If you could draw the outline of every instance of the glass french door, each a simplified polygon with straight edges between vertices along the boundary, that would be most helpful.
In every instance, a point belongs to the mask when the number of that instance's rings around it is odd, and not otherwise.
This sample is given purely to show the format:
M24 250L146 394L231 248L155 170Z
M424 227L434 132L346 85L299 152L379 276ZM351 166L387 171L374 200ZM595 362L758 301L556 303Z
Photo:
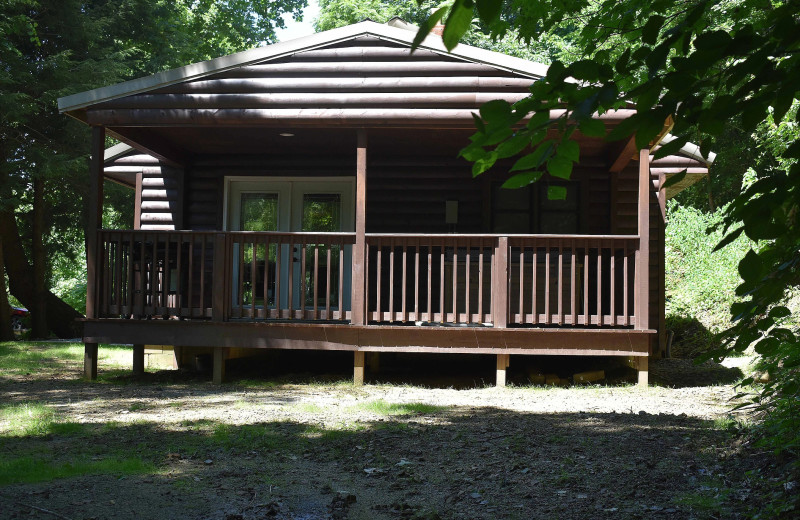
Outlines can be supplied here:
M354 230L354 184L352 179L311 179L295 180L246 178L230 180L228 192L227 228L231 230L252 231L313 232L346 232ZM303 309L315 307L313 284L314 279L326 281L330 272L330 295L325 289L316 293L316 307L338 309L340 294L345 308L349 308L351 276L351 253L349 247L332 246L330 256L318 252L328 250L321 243L315 257L315 244L309 242L304 249L298 242L294 243L260 245L255 252L252 245L244 244L243 280L257 280L260 275L252 276L252 254L256 256L256 270L262 274L266 268L266 295L263 283L243 284L241 298L233 293L234 301L240 301L244 306L252 305L255 298L255 307ZM234 280L240 279L238 264L234 263ZM236 259L240 253L236 244L233 254ZM283 289L276 292L276 283ZM291 282L291 291L285 290ZM274 301L277 293L279 301ZM340 271L343 279L339 281Z

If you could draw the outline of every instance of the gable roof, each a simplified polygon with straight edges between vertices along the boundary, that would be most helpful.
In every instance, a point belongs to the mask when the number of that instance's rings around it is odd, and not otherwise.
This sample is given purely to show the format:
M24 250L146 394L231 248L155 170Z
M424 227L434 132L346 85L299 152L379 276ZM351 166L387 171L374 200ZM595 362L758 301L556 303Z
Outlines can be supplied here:
M241 52L157 73L152 75L59 98L58 103L59 111L69 113L96 104L134 94L146 92L183 82L195 80L236 68L274 59L286 57L293 54L366 36L411 46L416 32L370 21L364 21L358 23L303 37ZM444 55L450 58L458 58L471 62L490 66L534 79L543 78L547 71L547 65L541 64L495 52L459 44L449 53L437 35L429 35L418 48Z

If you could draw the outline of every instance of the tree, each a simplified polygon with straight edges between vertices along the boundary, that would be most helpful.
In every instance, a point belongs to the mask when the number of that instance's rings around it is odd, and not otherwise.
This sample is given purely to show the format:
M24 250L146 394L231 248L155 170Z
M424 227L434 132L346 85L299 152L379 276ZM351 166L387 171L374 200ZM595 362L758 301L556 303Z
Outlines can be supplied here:
M67 338L75 335L73 324L78 314L49 291L53 257L73 257L79 263L85 215L83 211L87 171L88 129L57 112L58 97L259 45L275 41L275 27L283 27L282 13L292 13L297 19L308 0L178 0L171 2L140 0L63 0L56 2L40 0L6 0L0 8L0 194L3 202L0 212L0 224L11 293L32 310L33 337L46 336L49 330Z
M675 121L671 133L678 138L657 150L656 158L674 153L688 141L699 143L702 154L708 154L732 126L746 137L761 129L774 138L763 143L777 160L761 161L754 180L726 209L725 235L718 249L744 233L756 244L738 265L742 281L736 292L742 299L731 307L734 324L726 333L726 348L719 355L743 350L752 345L774 371L774 378L761 393L762 410L783 410L786 417L796 417L800 409L800 343L797 319L783 303L800 285L800 143L796 105L800 87L800 22L796 3L759 0L655 0L605 0L589 4L576 0L544 0L536 2L491 0L450 0L422 25L417 41L439 20L445 20L444 44L451 49L468 33L474 15L498 38L512 27L522 41L533 41L553 28L577 21L582 22L574 41L578 59L568 65L554 60L545 78L531 85L531 96L512 105L496 100L481 107L478 128L462 155L473 162L473 174L482 174L500 158L522 155L511 169L517 172L510 185L522 185L537 181L545 169L553 176L568 178L579 157L569 138L576 132L615 140L633 137L638 148L645 148L660 134L668 117ZM638 112L606 135L602 124L591 116L631 104ZM780 429L789 437L780 447L795 450L800 444L797 427ZM566 108L564 115L551 122L550 109ZM548 127L560 131L557 140L546 140Z

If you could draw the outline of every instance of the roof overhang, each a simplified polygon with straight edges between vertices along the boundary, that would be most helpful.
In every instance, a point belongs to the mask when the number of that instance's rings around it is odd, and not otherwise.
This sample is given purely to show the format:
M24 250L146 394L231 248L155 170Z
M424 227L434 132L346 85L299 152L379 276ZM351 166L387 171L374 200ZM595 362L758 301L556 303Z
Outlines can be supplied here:
M95 104L172 85L177 83L194 80L235 68L273 59L285 57L295 53L330 45L360 37L373 37L411 46L415 33L408 30L368 21L358 23L295 39L237 53L157 73L149 76L91 90L57 99L59 112L71 114ZM547 65L541 64L491 51L459 44L449 53L438 35L428 35L418 48L491 66L535 79L543 77L547 71Z

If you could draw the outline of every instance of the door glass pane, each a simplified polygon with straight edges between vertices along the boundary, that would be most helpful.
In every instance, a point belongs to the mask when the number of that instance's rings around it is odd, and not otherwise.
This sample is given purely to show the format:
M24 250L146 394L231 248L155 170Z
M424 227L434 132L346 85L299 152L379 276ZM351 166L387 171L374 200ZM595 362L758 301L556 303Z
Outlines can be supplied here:
M243 247L243 254L241 298L241 305L246 306L252 305L255 298L255 306L261 307L265 305L264 282L264 276L267 275L267 306L274 306L274 294L276 274L275 267L277 248L276 244L264 245L254 245L245 243ZM240 203L240 230L245 231L276 231L278 227L278 195L274 193L242 193ZM253 258L255 254L255 272L253 272Z
M341 230L341 194L303 194L302 221L302 232L336 232ZM306 290L305 298L305 306L314 306L314 283L317 282L317 307L326 307L326 293L328 289L328 254L326 246L309 244L306 250L306 270L304 274ZM341 248L337 245L332 245L330 253L330 293L327 297L331 307L337 307L339 296L339 265L341 254Z
M341 227L341 194L303 194L302 231L317 232L331 232L340 231Z
M240 229L244 231L273 231L277 230L278 222L278 196L274 193L246 193L241 195L241 208Z

